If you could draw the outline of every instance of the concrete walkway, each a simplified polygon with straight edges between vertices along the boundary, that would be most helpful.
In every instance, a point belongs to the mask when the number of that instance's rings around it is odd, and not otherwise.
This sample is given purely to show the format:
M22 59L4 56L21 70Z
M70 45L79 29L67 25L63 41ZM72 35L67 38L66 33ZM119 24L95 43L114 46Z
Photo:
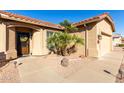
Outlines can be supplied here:
M87 58L75 60L73 60L70 62L68 67L62 67L60 64L62 57L53 56L43 57L28 57L20 58L16 61L18 61L18 64L23 63L20 65L18 65L19 75L20 73L21 82L40 83L44 82L47 83L68 83L66 82L75 83L84 83L82 82L91 83L104 83L115 82L117 73L121 63L121 61L123 57L124 52L120 48L116 48L114 51L98 59L94 58ZM111 75L103 71L105 70L111 73Z

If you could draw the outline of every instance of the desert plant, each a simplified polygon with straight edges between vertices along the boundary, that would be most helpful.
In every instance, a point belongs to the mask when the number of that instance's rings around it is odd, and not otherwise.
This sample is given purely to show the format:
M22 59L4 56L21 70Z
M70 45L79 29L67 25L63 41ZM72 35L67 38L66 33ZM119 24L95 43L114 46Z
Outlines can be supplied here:
M63 31L68 32L73 32L78 31L78 28L72 25L72 23L67 20L62 21L64 22L60 22L60 25L65 27L65 30Z
M124 47L124 44L118 44L119 47Z
M83 46L83 39L75 35L70 35L69 33L65 32L56 32L52 34L47 40L48 49L53 52L59 55L65 56L67 54L74 53L72 52L70 51L75 49L77 44L82 44Z
M48 49L52 52L57 53L55 54L66 56L64 55L70 54L74 52L76 52L76 46L79 44L83 45L84 43L83 38L77 37L79 36L69 34L69 33L78 31L78 28L74 27L71 22L67 21L69 20L65 20L59 24L62 26L64 26L64 28L65 28L63 32L57 32L53 33L50 37L48 37L47 41L48 45L47 43L48 47Z

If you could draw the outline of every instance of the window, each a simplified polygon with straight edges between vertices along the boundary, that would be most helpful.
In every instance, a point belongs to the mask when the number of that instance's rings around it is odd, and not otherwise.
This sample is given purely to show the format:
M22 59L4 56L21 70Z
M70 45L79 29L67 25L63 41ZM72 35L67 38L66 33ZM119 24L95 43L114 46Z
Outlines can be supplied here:
M47 40L54 32L51 31L47 31ZM50 49L51 47L51 45L47 44L47 48Z
M47 32L47 38L49 38L53 33L54 32L48 31Z

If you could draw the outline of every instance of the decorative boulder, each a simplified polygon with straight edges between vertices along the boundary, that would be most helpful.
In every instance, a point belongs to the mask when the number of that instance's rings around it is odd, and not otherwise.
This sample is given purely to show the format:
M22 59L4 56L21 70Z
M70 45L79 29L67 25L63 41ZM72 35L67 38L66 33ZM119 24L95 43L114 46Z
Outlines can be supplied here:
M69 59L65 58L64 57L61 61L61 65L65 67L67 67L69 64Z

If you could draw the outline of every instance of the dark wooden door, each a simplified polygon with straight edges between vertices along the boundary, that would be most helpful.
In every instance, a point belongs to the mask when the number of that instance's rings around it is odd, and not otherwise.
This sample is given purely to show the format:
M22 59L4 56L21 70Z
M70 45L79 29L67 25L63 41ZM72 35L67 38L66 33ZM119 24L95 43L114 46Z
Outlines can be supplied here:
M21 42L21 45L22 55L29 54L29 41L27 39L25 42Z
M22 32L18 32L17 35L17 48L18 56L26 55L29 54L29 33Z

